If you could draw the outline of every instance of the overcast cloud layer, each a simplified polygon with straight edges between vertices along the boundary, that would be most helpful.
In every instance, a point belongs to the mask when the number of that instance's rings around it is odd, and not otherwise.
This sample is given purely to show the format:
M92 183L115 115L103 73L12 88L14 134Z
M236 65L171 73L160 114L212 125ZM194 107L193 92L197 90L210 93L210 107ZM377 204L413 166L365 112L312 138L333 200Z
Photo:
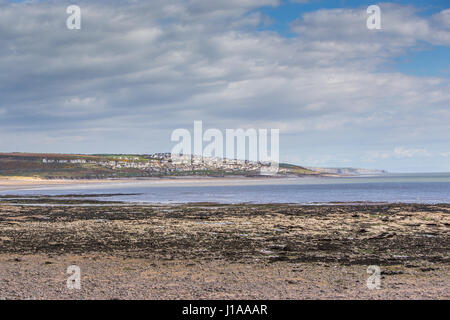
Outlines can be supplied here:
M354 166L403 171L450 171L450 79L445 77L417 77L389 70L386 66L394 59L418 48L430 46L450 46L450 9L428 17L418 14L418 8L382 3L382 30L368 30L366 26L366 8L322 10L306 13L290 25L296 36L287 38L270 31L259 31L271 20L256 10L263 5L279 5L277 0L210 0L95 1L77 2L82 11L82 29L77 31L66 29L66 8L69 3L53 2L10 3L0 0L0 151L10 151L104 153L142 153L171 151L170 133L177 128L192 129L194 120L203 120L204 128L279 128L281 136L281 160L312 166Z

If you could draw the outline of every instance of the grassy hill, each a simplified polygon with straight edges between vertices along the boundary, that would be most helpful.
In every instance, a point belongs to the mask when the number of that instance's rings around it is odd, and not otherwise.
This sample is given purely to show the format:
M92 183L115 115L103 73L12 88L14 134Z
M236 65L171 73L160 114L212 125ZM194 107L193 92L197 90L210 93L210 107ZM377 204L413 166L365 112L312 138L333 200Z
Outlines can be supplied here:
M102 161L102 157L83 155L43 154L21 153L11 153L7 154L3 153L0 156L0 176L20 176L46 178L72 178L76 179L87 178L100 178L110 176L114 174L113 170L97 165L89 163L84 164L62 163L43 163L43 159L51 159L67 161L77 159Z
M279 168L282 169L286 169L288 170L290 174L305 175L315 175L319 174L319 172L309 169L299 166L290 164L282 163L280 163Z
M228 170L218 169L213 167L206 169L196 169L190 170L188 166L182 170L174 169L169 159L158 158L153 155L132 155L110 154L85 155L79 154L59 154L37 153L0 153L0 176L11 176L34 177L46 179L92 179L115 178L138 177L183 176L189 175L210 176L241 175L256 175L260 172L253 170L240 169ZM318 174L317 172L298 166L287 164L280 164L281 174L308 175ZM108 163L120 163L120 166L108 165Z

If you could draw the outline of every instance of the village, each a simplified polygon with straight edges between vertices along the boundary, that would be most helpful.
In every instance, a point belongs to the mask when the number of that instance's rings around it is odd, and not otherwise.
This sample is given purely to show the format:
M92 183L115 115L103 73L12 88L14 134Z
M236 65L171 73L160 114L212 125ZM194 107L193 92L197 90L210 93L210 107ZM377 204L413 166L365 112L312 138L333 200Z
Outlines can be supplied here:
M164 174L194 172L210 172L237 173L241 172L252 173L256 173L265 167L269 167L270 163L257 162L245 160L217 158L213 157L205 157L193 155L181 155L174 158L171 153L153 153L155 154L142 155L138 156L122 155L103 157L96 159L77 158L73 159L58 159L42 158L42 164L55 164L94 165L104 167L114 170L135 169L149 173ZM281 173L286 173L283 168Z

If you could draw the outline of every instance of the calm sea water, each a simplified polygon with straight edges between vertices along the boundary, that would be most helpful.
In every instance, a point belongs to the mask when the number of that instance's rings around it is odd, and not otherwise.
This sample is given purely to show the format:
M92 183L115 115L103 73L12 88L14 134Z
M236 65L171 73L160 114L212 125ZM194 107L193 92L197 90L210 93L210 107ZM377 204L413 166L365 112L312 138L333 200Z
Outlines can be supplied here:
M307 204L337 202L392 202L415 203L450 203L450 173L434 174L393 174L367 177L319 178L268 179L260 180L251 179L229 180L207 180L196 182L187 180L165 181L142 181L133 183L76 185L4 191L0 194L38 195L95 194L103 194L132 193L136 195L121 195L105 198L95 197L102 200L116 200L141 203L176 203L199 202L240 203L298 203Z

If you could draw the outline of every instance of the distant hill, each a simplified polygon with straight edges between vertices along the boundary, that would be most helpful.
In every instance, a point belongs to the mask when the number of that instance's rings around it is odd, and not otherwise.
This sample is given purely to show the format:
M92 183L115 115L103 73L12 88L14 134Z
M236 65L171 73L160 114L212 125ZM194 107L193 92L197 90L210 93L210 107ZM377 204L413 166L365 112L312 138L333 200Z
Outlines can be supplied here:
M159 153L139 155L119 154L98 154L94 155L72 154L28 153L0 153L0 176L13 176L36 177L46 179L93 179L143 177L188 176L229 176L234 175L255 176L260 175L261 168L270 164L236 160L227 160L211 158L191 157L188 163L176 163L172 161L170 153ZM319 175L320 173L310 169L290 164L280 164L278 175Z
M347 175L366 175L381 174L385 174L388 172L384 170L369 169L357 168L333 168L311 167L307 167L307 169L317 172L322 173L332 174Z
M282 172L292 174L311 175L317 175L320 173L319 172L315 170L310 168L306 168L301 166L284 163L280 163L279 167ZM285 168L286 172L284 172L283 168L284 170Z

